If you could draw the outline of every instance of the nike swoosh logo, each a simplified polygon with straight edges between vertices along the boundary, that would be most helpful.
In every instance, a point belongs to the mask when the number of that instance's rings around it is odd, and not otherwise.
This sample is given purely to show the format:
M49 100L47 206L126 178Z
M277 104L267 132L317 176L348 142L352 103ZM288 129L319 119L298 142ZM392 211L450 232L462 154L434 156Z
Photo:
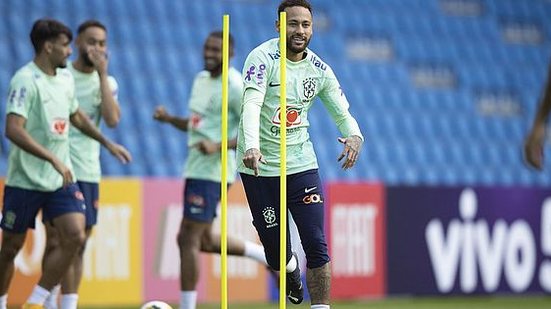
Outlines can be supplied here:
M296 297L293 297L289 292L289 295L287 297L291 300L295 302L295 303L299 301L300 300Z
M280 83L278 83L270 82L269 85L271 87L276 87L280 86Z
M305 193L308 193L316 189L318 187L316 186L311 188L306 188L304 189Z

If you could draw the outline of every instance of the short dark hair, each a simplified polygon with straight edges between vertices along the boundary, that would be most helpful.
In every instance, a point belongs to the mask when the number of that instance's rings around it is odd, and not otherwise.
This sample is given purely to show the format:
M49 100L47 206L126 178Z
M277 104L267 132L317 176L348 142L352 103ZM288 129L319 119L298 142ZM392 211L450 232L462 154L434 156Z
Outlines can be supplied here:
M87 20L80 24L77 30L77 34L81 34L83 32L87 29L91 27L97 27L103 29L106 33L107 31L107 29L104 24L103 24L97 20L96 20L90 19L92 20Z
M56 39L59 35L63 34L67 36L70 42L72 39L72 35L71 30L67 26L60 22L56 20L52 19L38 19L33 25L32 29L30 33L30 38L35 51L37 53L41 51L43 47L43 44L47 41Z
M281 12L283 12L286 8L298 6L303 7L309 10L312 15L313 13L311 4L306 0L283 0L280 4L278 8L278 19Z
M222 39L223 39L223 32L219 30L218 31L214 31L209 34L208 37L216 37ZM230 32L229 34L229 38L228 38L230 50L231 49L234 47L234 39Z

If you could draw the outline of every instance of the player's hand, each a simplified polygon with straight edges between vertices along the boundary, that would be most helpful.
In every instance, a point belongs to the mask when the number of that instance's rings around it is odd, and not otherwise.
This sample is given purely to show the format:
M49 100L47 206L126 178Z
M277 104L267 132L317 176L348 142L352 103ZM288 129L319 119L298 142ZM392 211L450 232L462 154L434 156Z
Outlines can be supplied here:
M121 145L114 143L109 143L106 148L110 151L111 154L124 164L128 163L132 161L132 158L130 153L126 148Z
M158 106L157 106L154 112L153 117L154 119L159 121L162 122L168 122L170 117L169 113L166 110L164 106L160 105Z
M267 163L263 157L259 149L253 148L251 148L246 151L243 157L243 162L246 167L250 169L254 170L254 175L257 176L259 175L259 162L262 163L266 164Z
M102 51L93 47L88 49L88 56L94 67L98 72L100 75L107 74L108 60L108 56L106 51Z
M221 147L220 143L213 142L208 140L203 140L194 145L200 152L207 155L215 153L220 151Z
M58 172L62 175L63 179L63 186L64 188L74 182L73 177L71 171L64 163L57 159L54 159L52 163L53 166L56 170Z
M346 170L352 168L355 164L359 156L360 151L363 144L363 140L358 136L354 135L346 138L339 137L338 140L340 143L344 144L344 148L338 159L339 163L343 158L346 158L341 167Z
M543 168L543 146L545 134L545 124L539 124L534 126L534 127L528 136L526 137L524 147L524 157L526 161L530 166L540 170Z

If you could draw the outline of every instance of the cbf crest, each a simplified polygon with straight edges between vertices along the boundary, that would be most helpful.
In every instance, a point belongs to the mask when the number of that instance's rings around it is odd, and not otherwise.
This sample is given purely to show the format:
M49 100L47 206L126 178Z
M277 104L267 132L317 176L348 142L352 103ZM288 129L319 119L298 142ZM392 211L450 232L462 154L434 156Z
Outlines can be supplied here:
M312 78L307 78L303 80L303 93L305 98L307 99L311 99L314 97L316 90L316 84L314 79Z
M269 228L274 227L278 225L276 221L277 219L276 215L275 210L273 207L269 207L269 205L267 208L266 206L262 212L265 221L267 225L266 224L266 228Z

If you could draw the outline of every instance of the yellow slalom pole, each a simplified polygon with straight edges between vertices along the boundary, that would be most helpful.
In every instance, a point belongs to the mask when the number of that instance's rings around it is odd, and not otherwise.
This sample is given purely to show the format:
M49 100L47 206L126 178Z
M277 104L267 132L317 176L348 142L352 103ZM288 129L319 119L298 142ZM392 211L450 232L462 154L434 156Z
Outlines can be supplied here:
M221 309L228 309L227 272L227 173L228 151L228 82L229 60L229 15L225 14L223 17L223 37L222 76L222 106L221 129L222 133L221 142L221 220Z
M279 30L280 68L280 268L280 288L279 309L286 309L286 259L287 251L286 253L287 241L286 237L287 223L287 202L286 153L287 123L286 100L286 12L281 12L279 18Z

